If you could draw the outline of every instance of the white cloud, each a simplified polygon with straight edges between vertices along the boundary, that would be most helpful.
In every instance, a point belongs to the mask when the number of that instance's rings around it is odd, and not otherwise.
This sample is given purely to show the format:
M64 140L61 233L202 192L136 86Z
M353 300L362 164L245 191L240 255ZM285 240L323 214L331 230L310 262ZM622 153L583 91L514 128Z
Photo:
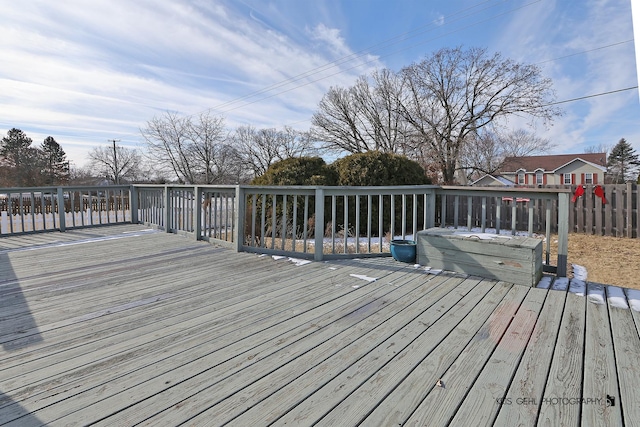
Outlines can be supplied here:
M35 140L52 133L78 164L86 161L84 146L104 144L107 138L120 138L132 144L139 139L138 129L156 114L169 110L191 115L215 106L213 112L223 114L229 126L248 123L258 126L278 126L307 119L329 86L350 84L364 70L377 65L375 57L367 56L327 68L325 64L353 53L337 29L321 24L310 33L295 30L296 41L257 13L218 3L164 0L131 2L96 0L89 3L78 0L53 3L42 0L4 5L0 22L3 26L0 48L3 52L0 74L4 100L0 106L0 133L12 127L21 127ZM273 88L239 102L227 103L268 87ZM284 22L280 15L274 22Z
M516 14L496 44L499 50L520 61L531 63L544 62L540 65L544 74L553 79L559 101L569 100L630 87L637 84L633 43L625 43L598 50L593 50L633 38L629 2L625 0L588 0L573 8L565 2L550 1L526 7ZM555 120L554 126L541 135L558 143L558 152L579 152L590 145L613 144L623 135L616 136L617 130L611 124L631 111L640 114L636 90L615 94L596 97L560 105L565 111L565 115ZM563 59L545 62L550 59L563 57L573 55ZM640 141L633 141L639 149Z

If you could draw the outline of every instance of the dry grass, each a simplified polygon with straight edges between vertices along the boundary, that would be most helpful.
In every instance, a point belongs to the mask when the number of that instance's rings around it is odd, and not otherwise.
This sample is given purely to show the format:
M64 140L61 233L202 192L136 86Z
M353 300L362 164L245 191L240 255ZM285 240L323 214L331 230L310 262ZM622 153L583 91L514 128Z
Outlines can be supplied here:
M568 251L569 275L571 275L571 263L586 267L588 275L587 281L636 289L640 289L640 239L621 238L570 233L568 241ZM557 236L552 236L551 250L552 264L555 264L557 245Z

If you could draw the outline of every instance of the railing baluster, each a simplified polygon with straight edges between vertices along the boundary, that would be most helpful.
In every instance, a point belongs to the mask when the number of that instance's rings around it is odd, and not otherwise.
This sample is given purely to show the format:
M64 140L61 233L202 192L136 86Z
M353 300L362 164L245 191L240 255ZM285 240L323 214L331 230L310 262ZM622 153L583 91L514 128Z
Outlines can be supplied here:
M501 221L502 201L502 197L496 197L496 234L500 234Z
M355 222L356 220L355 227L355 253L360 253L359 243L360 227L360 197L357 195L355 195L355 207L356 213Z
M254 246L256 239L256 227L257 195L255 192L253 195L252 193L251 211L252 209L251 216L251 238L249 246Z
M284 250L285 248L287 225L287 196L286 194L281 197L283 197L282 220L281 242L281 249Z
M348 236L349 232L348 219L348 197L346 194L344 197L343 195L344 211L343 236L343 253L347 254Z
M308 224L309 220L308 216L309 200L309 195L305 195L304 198L304 214L303 235L303 253L307 253L307 244Z
M379 219L378 217L379 231L378 229L379 235L379 253L383 253L383 238L384 240L383 231L383 203L384 199L382 194L378 194L378 213Z
M297 226L297 203L298 197L294 195L293 198L293 203L292 224L292 233L291 237L292 243L292 251L296 252L296 248Z
M401 198L402 208L401 224L402 230L401 235L401 239L404 240L406 239L406 194L402 194Z
M513 197L512 205L512 209L511 222L512 222L511 233L512 235L516 235L517 212L517 206L516 197Z
M31 232L36 230L35 211L35 192L32 191L30 194L30 212L32 221L32 228Z
M472 226L472 196L468 196L467 199L467 230L471 232Z
M277 223L276 225L277 219L277 195L273 193L272 198L272 228L271 249L275 248L276 231Z
M331 199L332 210L331 217L331 253L335 255L335 245L336 223L336 196L332 194Z
M391 220L390 227L390 234L391 234L390 238L391 242L395 237L395 197L392 193L392 195L390 195L390 216Z
M261 212L261 245L259 245L263 248L266 248L266 201L267 195L262 193L261 198L261 202L262 200L261 207L262 205Z
M454 197L454 229L458 229L459 219L459 196L457 195L455 196Z
M418 226L417 222L418 222L417 218L418 206L417 208L418 202L417 193L413 193L413 200L412 209L413 207L412 216L412 228L413 240L415 241L417 237Z
M370 254L371 250L371 235L372 231L371 227L372 223L372 195L368 193L367 198L367 219L368 217L367 224L367 244L368 250L367 250Z

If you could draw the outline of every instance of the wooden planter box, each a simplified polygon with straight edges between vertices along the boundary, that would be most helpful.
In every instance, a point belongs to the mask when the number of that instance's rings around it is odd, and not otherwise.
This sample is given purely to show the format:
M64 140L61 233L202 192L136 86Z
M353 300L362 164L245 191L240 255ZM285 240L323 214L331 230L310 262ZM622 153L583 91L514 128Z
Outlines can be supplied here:
M542 276L542 240L534 238L510 236L492 235L437 228L431 228L417 233L417 261L420 265L429 266L433 268L451 271L523 285L536 286Z

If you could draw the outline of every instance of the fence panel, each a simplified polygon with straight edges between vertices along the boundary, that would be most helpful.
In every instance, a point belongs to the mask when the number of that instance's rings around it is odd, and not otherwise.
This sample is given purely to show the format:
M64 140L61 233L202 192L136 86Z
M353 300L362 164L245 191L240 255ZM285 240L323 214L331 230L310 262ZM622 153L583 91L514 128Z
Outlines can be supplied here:
M44 231L60 230L106 224L114 224L131 222L130 191L130 186L115 186L111 187L43 187L21 188L0 188L0 235L5 235Z

